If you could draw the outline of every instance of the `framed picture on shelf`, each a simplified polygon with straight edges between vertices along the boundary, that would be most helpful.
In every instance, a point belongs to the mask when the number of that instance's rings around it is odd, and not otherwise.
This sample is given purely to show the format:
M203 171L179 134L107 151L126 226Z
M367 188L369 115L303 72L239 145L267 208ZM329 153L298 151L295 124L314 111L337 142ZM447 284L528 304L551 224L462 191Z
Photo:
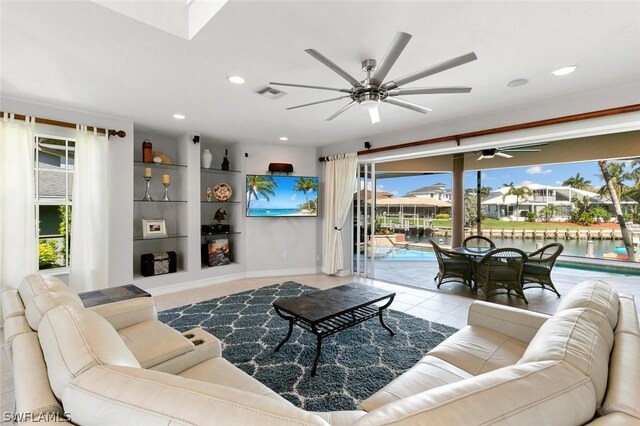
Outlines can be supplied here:
M207 241L207 243L202 245L202 260L204 264L210 267L221 266L230 264L230 253L229 240L225 237L220 239L214 239Z
M159 238L167 238L166 224L164 219L142 219L142 234L144 239Z

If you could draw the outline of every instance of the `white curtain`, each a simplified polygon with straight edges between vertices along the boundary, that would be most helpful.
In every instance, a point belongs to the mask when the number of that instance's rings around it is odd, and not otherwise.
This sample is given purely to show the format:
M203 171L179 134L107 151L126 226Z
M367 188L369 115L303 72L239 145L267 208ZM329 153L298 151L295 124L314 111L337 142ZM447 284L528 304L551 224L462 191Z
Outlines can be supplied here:
M72 201L73 205L71 228L70 287L79 292L99 289L108 287L108 259L109 225L108 215L109 205L108 170L108 138L95 132L87 132L85 126L77 129L76 136Z
M35 228L34 177L34 122L32 117L25 120L14 120L13 115L5 113L0 126L0 285L10 287L17 287L23 278L27 275L37 271L37 254Z
M343 228L351 208L355 186L358 157L356 153L351 153L327 157L325 164L325 192L323 242L324 251L323 256L323 266L322 271L326 274L334 274L344 268L343 247Z

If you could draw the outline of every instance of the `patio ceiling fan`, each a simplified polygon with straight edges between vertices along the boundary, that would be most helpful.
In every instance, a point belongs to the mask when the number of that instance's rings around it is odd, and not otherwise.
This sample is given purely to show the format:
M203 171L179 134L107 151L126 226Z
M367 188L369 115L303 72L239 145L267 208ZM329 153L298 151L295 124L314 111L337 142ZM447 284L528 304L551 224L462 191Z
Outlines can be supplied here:
M538 147L546 146L548 144L536 144L534 145L530 145L515 147L497 148L485 149L477 151L478 156L477 161L485 159L491 159L497 156L505 158L511 158L515 157L509 153L532 152L538 152L542 151Z
M472 87L442 87L400 88L407 84L434 74L468 63L477 59L476 53L472 52L423 69L412 73L400 78L383 82L408 43L412 36L403 32L398 32L379 65L374 59L367 59L362 62L362 69L367 75L364 80L359 81L315 49L305 49L307 53L349 82L352 86L348 89L299 84L271 82L269 84L283 86L324 90L343 93L343 96L286 108L290 110L350 98L350 102L324 120L329 122L357 104L369 112L372 124L380 122L378 107L380 102L391 104L424 114L432 110L397 97L404 95L469 93Z

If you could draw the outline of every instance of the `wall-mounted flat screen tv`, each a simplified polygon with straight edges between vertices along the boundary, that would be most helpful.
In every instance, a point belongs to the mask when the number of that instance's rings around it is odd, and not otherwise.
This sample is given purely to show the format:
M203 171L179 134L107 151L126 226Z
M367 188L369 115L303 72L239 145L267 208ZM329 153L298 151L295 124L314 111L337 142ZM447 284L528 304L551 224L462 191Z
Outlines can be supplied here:
M296 176L246 175L246 217L318 217L318 177Z

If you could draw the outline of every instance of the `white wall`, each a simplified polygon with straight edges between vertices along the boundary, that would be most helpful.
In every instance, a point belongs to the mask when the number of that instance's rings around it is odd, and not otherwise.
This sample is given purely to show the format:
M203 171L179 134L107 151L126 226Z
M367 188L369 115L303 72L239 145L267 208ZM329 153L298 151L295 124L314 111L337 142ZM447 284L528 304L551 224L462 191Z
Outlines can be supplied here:
M132 283L132 251L133 189L131 185L133 173L132 167L133 157L133 122L126 119L98 115L67 109L38 104L30 103L12 99L0 98L1 107L3 111L29 115L55 120L120 130L124 130L127 134L126 138L111 137L109 144L109 167L110 193L104 195L109 197L110 208L109 213L109 225L110 229L109 248L109 268L109 282L112 287ZM55 127L55 132L68 132L66 136L72 136L72 130ZM48 126L38 126L36 128L46 131Z
M248 276L276 274L280 272L291 273L314 273L318 265L317 255L322 253L318 243L318 230L320 225L324 195L322 185L319 189L320 210L318 218L299 217L279 218L246 218L245 227L245 256ZM293 164L295 176L319 176L320 166L317 160L317 151L315 147L302 147L280 144L260 145L242 144L239 148L243 153L247 153L248 157L240 156L243 160L242 170L244 174L267 174L269 163L276 162Z

